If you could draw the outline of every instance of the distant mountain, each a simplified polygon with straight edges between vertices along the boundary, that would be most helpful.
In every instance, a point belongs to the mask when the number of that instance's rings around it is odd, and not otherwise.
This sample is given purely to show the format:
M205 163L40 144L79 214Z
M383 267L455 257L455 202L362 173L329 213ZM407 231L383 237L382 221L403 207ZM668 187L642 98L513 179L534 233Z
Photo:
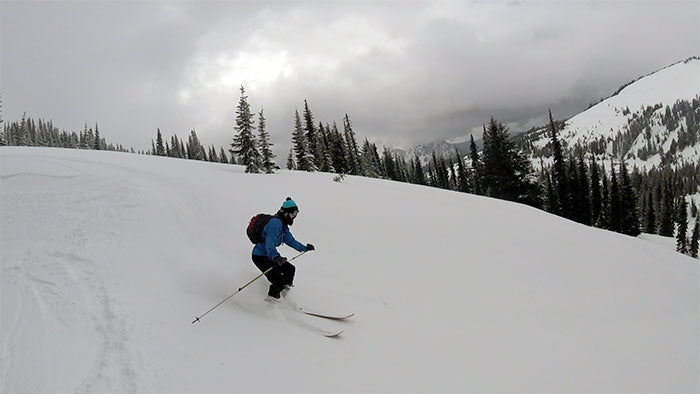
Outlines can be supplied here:
M465 142L453 143L445 141L433 141L417 145L407 150L399 149L393 149L393 152L400 157L402 157L408 162L417 155L423 165L424 165L431 161L433 152L437 155L447 158L451 158L455 157L455 148L459 153L461 158L467 155L469 151L469 141ZM480 146L480 140L477 145Z
M624 85L610 97L566 121L559 134L562 145L570 151L582 152L588 157L595 157L599 160L619 160L623 157L630 168L636 167L643 171L666 164L700 163L700 133L698 124L700 120L700 58L693 57L669 66ZM546 165L552 162L549 130L545 126L515 137L537 168L541 161Z

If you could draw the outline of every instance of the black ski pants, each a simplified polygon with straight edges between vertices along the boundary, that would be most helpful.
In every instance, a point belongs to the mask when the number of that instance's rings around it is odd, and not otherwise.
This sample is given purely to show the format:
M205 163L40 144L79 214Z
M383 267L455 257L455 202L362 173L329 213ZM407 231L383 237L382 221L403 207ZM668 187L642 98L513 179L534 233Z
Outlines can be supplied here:
M286 286L292 286L295 273L295 266L288 262L280 266L276 263L266 256L262 256L252 255L252 259L255 265L263 272L264 272L271 267L275 267L265 275L271 283L268 293L268 295L276 298L280 298L280 293L284 288Z

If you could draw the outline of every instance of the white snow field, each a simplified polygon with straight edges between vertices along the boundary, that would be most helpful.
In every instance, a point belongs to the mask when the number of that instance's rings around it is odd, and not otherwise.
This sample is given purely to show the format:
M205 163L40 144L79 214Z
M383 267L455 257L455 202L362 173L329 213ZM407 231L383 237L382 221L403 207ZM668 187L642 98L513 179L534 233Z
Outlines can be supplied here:
M526 206L483 197L394 182L350 176L342 183L332 182L333 174L280 171L275 175L247 174L238 166L121 153L40 148L2 147L0 151L1 286L2 392L373 392L377 393L510 392L700 392L699 293L698 262L654 242L583 226ZM318 247L294 261L298 273L288 301L310 308L357 314L347 321L325 320L264 303L268 280L259 279L193 325L191 321L260 273L250 260L251 245L244 230L252 215L262 212L274 213L288 195L295 199L301 211L291 230L298 240ZM306 324L343 332L339 338L327 338L307 329ZM291 258L296 252L282 245L281 254Z

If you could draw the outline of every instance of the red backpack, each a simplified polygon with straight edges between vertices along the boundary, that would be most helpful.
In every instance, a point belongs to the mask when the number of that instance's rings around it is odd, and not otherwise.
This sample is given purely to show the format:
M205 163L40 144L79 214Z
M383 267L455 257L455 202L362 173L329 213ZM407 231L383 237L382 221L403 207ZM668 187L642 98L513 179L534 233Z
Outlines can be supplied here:
M275 215L271 215L262 213L256 215L252 217L246 231L248 237L253 244L257 244L263 242L262 235L263 230L266 225L269 221Z

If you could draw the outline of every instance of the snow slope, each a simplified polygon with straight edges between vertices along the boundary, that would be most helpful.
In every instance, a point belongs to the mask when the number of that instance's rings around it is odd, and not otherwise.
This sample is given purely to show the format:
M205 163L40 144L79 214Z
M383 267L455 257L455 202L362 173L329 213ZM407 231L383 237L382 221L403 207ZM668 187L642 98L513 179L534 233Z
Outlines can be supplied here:
M242 167L120 153L37 148L1 147L0 152L1 286L2 392L646 392L700 392L698 262L651 242L584 226L528 207L488 198L399 183L350 176L342 183L332 182L332 174L282 171L274 175L243 174ZM348 322L326 321L265 305L266 280L258 280L193 326L191 321L258 274L249 257L251 248L243 230L253 213L274 211L286 196L292 196L302 209L292 230L299 241L314 243L318 249L295 260L298 279L289 297L301 305L357 314ZM324 338L302 327L305 323L345 331L339 339ZM282 246L283 255L294 256L296 252Z

